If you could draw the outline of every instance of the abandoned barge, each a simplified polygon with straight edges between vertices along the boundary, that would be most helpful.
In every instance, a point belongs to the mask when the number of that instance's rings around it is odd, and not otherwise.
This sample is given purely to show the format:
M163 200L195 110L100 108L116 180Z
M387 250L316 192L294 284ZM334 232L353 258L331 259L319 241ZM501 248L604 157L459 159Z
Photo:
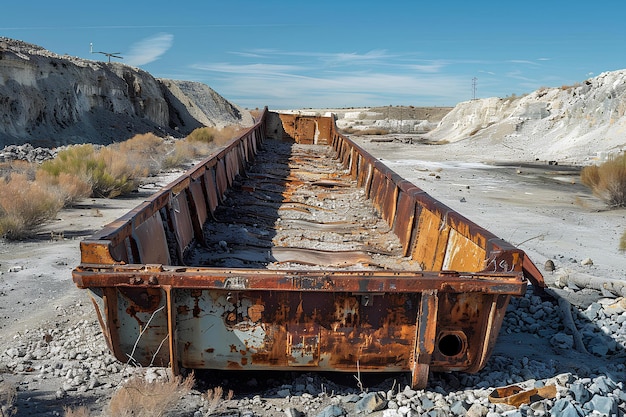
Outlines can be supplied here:
M484 366L496 341L510 297L524 295L529 281L542 288L544 278L525 253L455 212L404 179L336 130L334 118L273 113L265 109L254 126L123 216L81 243L81 263L72 271L75 285L89 291L108 346L118 360L140 365L170 366L175 374L185 369L274 370L315 370L353 372L410 372L412 387L426 388L430 370L476 372Z

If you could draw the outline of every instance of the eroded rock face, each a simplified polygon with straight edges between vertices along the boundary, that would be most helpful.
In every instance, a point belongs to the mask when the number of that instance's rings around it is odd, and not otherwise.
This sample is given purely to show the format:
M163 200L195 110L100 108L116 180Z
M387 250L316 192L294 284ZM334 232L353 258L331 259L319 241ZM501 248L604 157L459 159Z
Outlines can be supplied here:
M5 38L0 38L0 146L28 143L38 146L51 147L76 143L91 143L106 144L127 139L138 133L153 132L163 136L183 136L200 126L222 126L232 124L247 126L253 124L249 113L236 107L204 84L196 83L185 83L185 90L180 87L181 82L168 80L158 80L145 71L119 63L109 63L57 55L37 46Z

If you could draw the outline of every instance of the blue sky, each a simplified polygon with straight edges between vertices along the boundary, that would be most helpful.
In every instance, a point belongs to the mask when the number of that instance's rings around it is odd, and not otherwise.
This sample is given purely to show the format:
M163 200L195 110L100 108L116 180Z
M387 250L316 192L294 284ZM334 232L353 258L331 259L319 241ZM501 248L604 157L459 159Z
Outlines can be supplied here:
M96 51L120 52L124 63L142 68L157 77L204 82L232 102L248 108L268 106L272 109L320 107L350 107L387 105L450 106L474 98L473 78L477 98L523 95L542 87L557 87L574 84L604 72L626 68L626 4L623 0L598 2L543 1L375 1L236 1L169 1L155 0L148 2L110 0L105 2L63 1L5 1L0 12L0 35L36 44L57 53L104 61L105 55L90 54L90 42Z

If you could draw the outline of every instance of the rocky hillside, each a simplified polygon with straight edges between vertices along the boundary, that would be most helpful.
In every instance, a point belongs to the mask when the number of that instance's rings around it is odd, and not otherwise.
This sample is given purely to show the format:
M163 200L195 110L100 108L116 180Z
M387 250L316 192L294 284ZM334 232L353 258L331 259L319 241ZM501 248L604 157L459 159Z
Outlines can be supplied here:
M626 70L603 73L576 85L557 88L543 88L522 97L496 98L481 99L460 103L442 119L438 126L425 136L430 140L450 142L461 142L458 146L479 148L487 155L491 154L503 157L509 154L512 158L530 160L536 159L578 163L604 159L607 155L626 150Z
M55 54L37 46L6 38L0 38L0 148L12 144L30 143L36 146L52 147L69 144L90 142L104 144L127 139L138 133L153 132L163 136L182 136L201 126L223 126L233 124L248 126L254 122L248 112L229 102L203 83L157 79L145 71L119 63L108 63Z

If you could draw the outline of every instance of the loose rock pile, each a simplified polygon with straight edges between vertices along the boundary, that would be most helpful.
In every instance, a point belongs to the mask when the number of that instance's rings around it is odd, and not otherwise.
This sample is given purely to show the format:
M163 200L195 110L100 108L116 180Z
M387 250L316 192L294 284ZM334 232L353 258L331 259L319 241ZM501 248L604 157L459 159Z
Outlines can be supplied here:
M5 147L0 153L0 162L6 162L18 160L30 162L35 162L39 163L54 158L58 152L58 149L53 149L38 147L34 147L29 143L22 145L10 145Z
M196 389L187 394L170 414L199 417L207 415L250 416L278 415L327 417L359 414L389 417L404 416L458 416L487 417L626 415L626 318L625 299L598 298L585 308L574 308L574 321L588 352L574 350L574 337L563 323L559 304L553 300L541 298L529 291L525 297L511 300L495 351L485 368L477 374L452 373L431 375L428 389L416 391L409 388L407 375L395 374L386 379L368 383L366 374L362 382L345 377L338 383L333 375L311 374L260 373L245 380L236 373L223 373L208 379L199 376ZM100 415L113 392L130 376L140 374L150 382L167 378L167 370L160 368L133 368L115 360L109 353L97 322L91 318L75 322L30 330L15 337L12 346L0 353L0 381L10 382L18 388L17 415L50 415L51 408L61 414L64 406L87 405L94 415ZM556 387L556 398L531 398L531 402L517 407L501 403L492 403L489 398L496 388L512 384L527 389L552 385ZM217 407L206 398L205 387L223 386L235 390L233 399L221 401ZM73 312L61 311L58 317L67 317ZM76 306L88 314L87 306Z

